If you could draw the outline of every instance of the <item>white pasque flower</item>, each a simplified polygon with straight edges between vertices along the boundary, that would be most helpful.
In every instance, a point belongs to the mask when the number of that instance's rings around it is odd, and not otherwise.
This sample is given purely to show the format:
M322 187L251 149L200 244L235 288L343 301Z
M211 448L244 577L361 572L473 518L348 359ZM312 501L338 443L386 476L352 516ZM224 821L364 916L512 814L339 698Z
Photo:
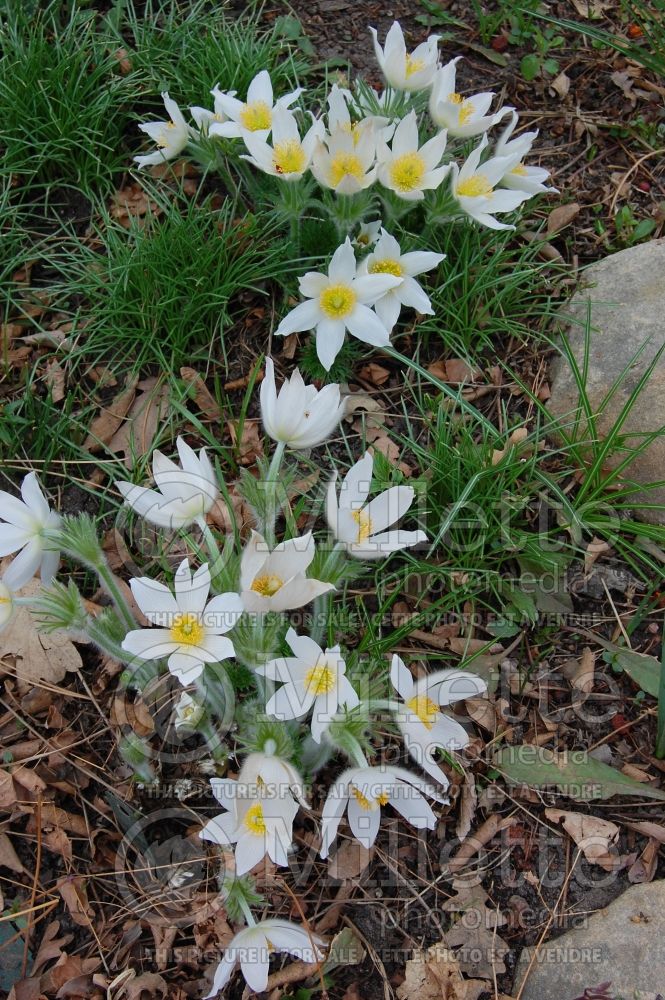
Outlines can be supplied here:
M478 93L466 99L456 91L456 65L462 57L458 57L453 59L437 71L432 88L429 105L430 116L436 125L447 130L449 135L456 137L471 137L485 132L509 112L510 108L503 108L494 114L486 115L495 95L491 92Z
M308 298L285 316L274 333L281 336L294 332L315 329L317 355L324 368L329 371L343 344L346 330L358 339L374 346L389 346L389 333L370 306L388 290L401 282L399 278L383 274L358 276L354 252L349 237L333 254L327 273L309 272L299 279L300 293Z
M449 783L447 777L435 759L434 752L439 748L452 751L468 746L469 738L465 729L455 720L440 711L440 707L485 693L487 686L485 681L477 675L465 670L445 669L415 681L402 659L395 653L391 666L391 681L404 703L404 707L395 713L395 719L402 733L408 751L421 767L447 788Z
M266 704L266 713L281 721L302 718L313 708L311 724L312 737L318 744L341 705L351 709L359 705L359 697L345 675L346 667L338 646L324 650L312 639L306 636L300 636L291 627L286 634L286 640L295 656L274 659L255 670L258 674L283 684Z
M331 787L322 812L321 845L320 856L326 858L335 839L343 815L348 806L348 822L354 837L367 849L373 845L379 830L382 806L390 804L416 829L435 829L436 817L422 793L443 804L448 801L435 787L400 767L368 766L347 769L335 781Z
M204 711L203 706L186 692L182 692L175 706L175 714L174 727L176 731L184 734L188 734L194 732L203 715Z
M140 130L147 134L156 144L159 148L155 153L134 156L134 160L139 168L159 164L177 157L185 148L189 140L196 135L195 130L188 126L176 102L170 98L168 92L162 92L161 96L169 117L169 121L162 121L143 123L138 126Z
M384 530L403 516L409 509L415 496L413 488L402 485L391 487L366 504L371 485L373 466L373 456L369 451L349 471L342 481L338 498L335 473L328 487L326 502L326 516L330 529L349 554L363 559L378 559L391 553L426 541L427 537L423 531Z
M311 531L305 535L287 540L279 544L271 551L262 535L253 530L251 536L242 553L240 569L241 597L245 608L250 613L277 612L300 608L317 597L335 588L332 584L309 578L305 574L315 555L315 544Z
M50 509L34 471L24 477L21 487L21 500L4 491L0 491L0 557L19 552L4 573L3 582L10 591L17 591L30 581L38 570L42 581L46 586L51 582L58 568L60 555L43 536L46 531L57 529L61 523L60 515Z
M182 438L178 437L176 444L182 468L158 451L153 452L152 469L157 491L125 481L118 481L116 485L123 496L127 505L150 523L173 530L190 525L204 516L212 507L218 495L218 485L214 470L205 450L201 449L198 455Z
M224 955L215 972L212 990L204 1000L212 1000L230 980L236 965L240 963L240 969L250 990L262 994L267 988L270 956L280 952L285 952L307 963L314 963L323 960L325 944L321 938L288 921L274 918L244 928L235 935L224 951Z
M502 180L519 161L519 154L500 157L492 157L481 164L481 156L488 144L487 136L483 135L480 143L472 152L461 168L453 161L451 186L452 194L464 212L476 221L489 228L499 230L514 229L514 226L500 222L493 216L498 212L502 213L512 211L529 198L529 194L522 191L496 190L497 186Z
M296 450L313 448L325 441L338 425L345 413L345 403L341 400L339 384L328 384L318 391L314 386L305 384L298 369L283 384L277 394L272 357L267 357L266 370L260 391L260 398L262 421L267 434L274 440Z
M229 119L219 98L227 96L216 87L210 92L214 99L214 109L212 110L198 106L192 106L189 110L198 128L207 133L211 125L215 123L224 123ZM235 96L235 91L232 91L229 96Z
M438 42L440 36L432 35L423 43L418 46L411 53L407 53L405 39L399 22L395 20L389 30L383 48L379 44L376 30L370 26L377 61L386 80L392 87L398 90L413 92L428 88L432 83L438 64Z
M548 187L545 183L550 176L550 172L543 168L525 165L522 160L530 151L533 143L538 135L538 131L524 132L514 139L510 138L518 122L518 114L513 109L510 121L497 140L493 153L495 157L499 156L518 157L518 162L504 174L499 183L501 187L523 192L531 196L540 193L558 193L558 188Z
M298 802L308 808L302 796L303 782L301 777L290 764L273 755L253 754L244 763L237 779L211 779L211 788L216 798L227 811L209 820L200 832L201 839L212 841L222 846L235 844L235 861L236 875L245 874L263 859L266 853L276 865L288 866L288 853L293 837L293 822L299 808Z
M353 240L353 244L361 249L367 249L375 245L379 237L382 227L382 223L379 219L379 221L367 223L361 223L357 234Z
M313 153L311 169L314 176L321 186L329 188L342 195L352 195L369 187L376 180L376 137L372 124L355 133L338 127L318 141Z
M378 274L383 273L391 274L402 279L400 284L389 290L375 303L374 308L377 314L387 329L391 331L399 316L402 306L413 308L422 314L434 315L430 300L414 276L433 269L444 260L446 255L427 251L415 251L402 254L398 241L383 228L380 237L373 252L363 259L360 265L360 273Z
M450 164L439 166L446 147L446 132L442 131L420 147L416 114L414 109L400 121L395 130L390 148L381 136L377 144L378 172L379 180L387 188L393 191L404 200L414 201L423 199L425 190L434 189L440 186L450 170Z
M224 114L228 120L210 125L209 134L227 138L245 137L251 135L266 138L272 127L274 111L278 108L288 109L304 91L300 88L275 100L271 78L267 70L261 70L253 79L249 85L245 103L237 99L234 92L223 93L216 86L211 92L215 99L215 104Z
M358 143L362 134L367 130L371 131L385 129L390 123L390 119L384 116L375 114L375 109L381 107L382 98L373 90L369 91L375 98L375 107L369 107L367 102L362 99L361 95L356 96L349 90L333 84L327 99L328 110L327 115L327 124L328 132L332 134L339 130L349 134L353 137L354 143ZM353 121L351 114L351 107L359 120Z
M0 580L0 632L4 629L11 619L14 609L13 596L12 592L3 580Z
M236 625L243 611L243 604L239 594L225 593L208 600L211 580L208 565L204 563L193 575L190 570L188 560L184 559L176 571L174 579L175 594L162 583L146 577L131 579L130 586L137 605L154 628L132 630L123 639L122 648L133 655L146 660L168 657L168 669L185 685L199 677L206 663L220 662L235 655L233 643L224 635Z
M263 172L287 181L292 182L300 180L309 167L317 141L322 137L324 130L322 122L313 119L311 127L301 139L298 125L294 116L287 108L279 106L273 110L271 144L266 141L265 133L258 132L249 132L242 135L249 154L241 156Z

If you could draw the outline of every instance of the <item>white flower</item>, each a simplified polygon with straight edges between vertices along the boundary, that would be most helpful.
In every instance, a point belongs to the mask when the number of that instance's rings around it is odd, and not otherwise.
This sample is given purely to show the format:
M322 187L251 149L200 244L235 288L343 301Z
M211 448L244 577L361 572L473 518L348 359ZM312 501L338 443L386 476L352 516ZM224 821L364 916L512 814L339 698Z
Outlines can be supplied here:
M517 112L513 110L510 121L498 139L494 149L494 156L509 157L518 157L518 162L504 174L500 181L500 186L532 195L540 193L559 193L556 188L546 186L545 182L551 174L546 169L538 167L525 165L522 161L530 151L533 143L538 135L538 131L524 132L514 139L510 138L517 124L518 118Z
M0 579L0 632L6 627L12 616L14 608L13 599L13 594L4 581Z
M200 838L223 845L235 844L235 860L236 874L241 875L252 869L267 854L275 864L285 867L288 863L288 851L292 842L293 821L298 811L298 804L293 794L294 788L302 795L302 779L291 765L271 755L256 754L250 756L241 769L238 779L211 779L211 787L214 795L227 811L209 820L200 832Z
M243 135L244 141L250 155L242 157L267 174L292 182L300 180L309 167L317 141L323 134L323 124L319 121L313 120L312 125L302 139L294 116L286 107L276 107L272 115L272 146L267 142L262 132L247 133Z
M215 87L211 92L215 99L215 105L224 113L228 120L221 123L215 123L210 126L209 134L227 138L246 137L251 135L265 139L273 126L273 115L278 108L287 109L298 99L302 92L301 87L275 101L271 79L267 70L262 70L252 80L248 89L246 103L235 98L235 92L225 93Z
M212 1000L230 980L236 965L240 964L241 971L250 990L262 994L267 988L270 956L283 951L309 964L323 960L325 944L319 937L288 921L279 919L267 919L253 926L246 927L236 934L224 951L223 957L215 972L212 990L204 1000Z
M219 98L228 96L235 97L235 91L231 92L227 95L224 94L216 87L210 92L214 99L214 110L210 110L199 106L192 106L189 110L198 128L206 133L213 123L224 123L229 119Z
M339 127L317 142L312 159L312 172L319 184L343 195L352 195L369 187L376 180L376 139L373 127L366 127L354 134Z
M373 109L367 106L367 102L362 100L361 96L357 97L347 89L339 87L334 83L327 99L328 108L327 119L328 131L331 135L340 130L352 136L355 145L366 130L372 131L384 129L390 124L390 119L373 113ZM370 91L375 97L376 106L380 108L382 99L375 91ZM358 117L358 121L353 121L350 112L350 106Z
M303 536L290 539L279 544L270 552L264 538L253 530L251 536L241 556L240 577L243 604L247 611L254 613L289 610L302 607L318 596L335 588L332 584L305 577L305 573L315 556L315 544L311 531Z
M60 516L50 508L40 487L36 474L32 472L24 477L21 487L21 500L4 491L0 491L0 557L20 551L6 570L3 579L6 586L12 591L20 590L39 570L42 583L48 586L57 571L60 555L44 538L44 532L59 528L61 521Z
M137 126L146 134L160 147L158 151L150 154L134 156L134 160L139 168L159 164L177 157L185 148L190 138L196 135L195 131L188 126L176 102L170 98L168 92L162 92L162 98L169 117L169 121L162 121L143 123Z
M439 710L440 706L446 706L457 701L477 696L486 691L487 685L482 678L466 670L444 669L416 681L399 656L394 654L391 666L391 681L404 703L404 709L397 712L395 717L404 738L407 750L423 769L447 788L448 778L435 760L434 751L439 748L453 751L464 747L470 742L466 731L459 723Z
M495 95L490 92L478 93L466 99L456 91L456 64L462 57L457 57L438 70L435 77L430 97L429 108L431 117L435 124L446 129L450 135L457 137L471 137L485 132L509 112L510 108L503 108L491 115L486 114Z
M194 732L203 715L203 706L192 698L187 692L182 692L175 707L175 714L174 727L176 731L185 734Z
M452 193L464 212L480 223L492 229L514 229L514 226L498 222L493 214L512 211L531 196L523 191L495 190L496 186L518 162L518 155L490 158L481 164L480 159L488 143L487 136L484 135L478 147L473 151L460 169L456 163L452 162Z
M400 121L395 130L390 149L383 139L379 139L377 154L379 162L378 175L382 184L405 200L415 201L424 199L424 190L438 188L450 170L450 165L438 166L446 149L446 134L444 130L420 147L416 114L413 110Z
M281 721L300 718L306 715L313 709L311 728L313 738L318 744L338 710L343 704L350 710L359 704L358 695L346 677L346 665L341 656L339 646L324 650L311 638L298 635L291 627L286 634L286 639L295 657L277 658L258 668L256 672L274 681L284 682L282 687L270 698L266 706L266 713Z
M348 822L354 836L367 849L373 845L379 830L382 806L390 804L416 829L434 829L437 818L421 792L438 802L444 803L448 801L430 784L418 778L405 769L397 767L367 767L363 768L355 767L344 771L332 785L322 811L322 842L320 857L326 858L335 839L341 818L348 806Z
M401 485L392 487L366 504L371 485L373 466L373 456L369 451L349 471L342 482L338 499L336 488L336 472L329 485L326 502L326 519L337 540L342 543L349 554L363 559L378 559L391 553L427 540L424 531L384 530L404 515L412 504L415 494L413 488Z
M379 46L377 31L370 27L377 61L386 80L394 89L412 92L428 88L432 83L438 64L438 44L439 36L432 35L412 52L407 54L404 36L399 22L395 21L388 32L383 49Z
M151 624L158 627L129 631L122 643L122 648L139 658L149 660L167 657L169 670L185 685L199 677L206 663L216 663L235 655L233 643L224 635L235 626L243 611L242 599L236 593L226 593L213 597L209 602L210 576L208 565L204 564L192 575L186 558L177 569L174 580L175 594L164 584L146 577L130 580L133 595L141 611Z
M373 246L377 242L382 226L381 220L369 223L361 223L358 232L353 241L354 245L361 249L366 249Z
M316 345L318 358L325 369L329 370L342 347L346 330L361 341L376 346L386 346L390 343L388 331L369 307L388 290L401 282L399 278L389 275L357 276L355 255L349 237L335 252L331 260L327 275L316 272L309 272L299 279L300 293L308 299L297 306L281 321L275 333L281 335L312 329L316 329Z
M335 384L326 385L319 392L314 386L305 384L297 368L290 379L285 381L277 394L273 360L267 357L265 374L260 391L261 413L264 427L268 435L276 441L281 442L296 450L312 448L325 441L338 425L345 412L345 403L341 401L339 385Z
M176 442L182 468L167 458L158 449L153 453L152 468L157 491L121 480L116 483L126 502L136 513L153 524L173 530L187 526L201 518L210 510L218 495L218 486L214 470L204 448L200 450L198 457L194 451L180 436Z
M445 258L445 254L423 251L416 251L402 254L399 242L382 228L382 234L373 252L363 259L359 268L360 272L372 274L383 273L391 274L402 278L401 283L388 291L375 303L374 308L377 314L388 330L392 329L399 316L402 306L410 307L422 314L434 315L431 302L414 276L437 267Z

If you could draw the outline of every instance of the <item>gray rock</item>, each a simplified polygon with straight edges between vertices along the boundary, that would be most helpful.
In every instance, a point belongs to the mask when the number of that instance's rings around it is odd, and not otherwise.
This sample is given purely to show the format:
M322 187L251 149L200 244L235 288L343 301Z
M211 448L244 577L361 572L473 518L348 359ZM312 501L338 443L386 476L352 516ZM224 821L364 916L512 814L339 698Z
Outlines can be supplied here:
M593 412L597 413L603 400L640 348L645 348L603 413L597 418L598 435L606 436L633 389L665 340L665 239L658 239L620 252L591 265L582 275L582 285L562 312L571 321L566 333L578 363L582 367L588 304L591 303L591 331L587 390ZM665 427L665 354L659 362L623 428L628 444L636 445L640 439L636 436ZM578 404L578 393L570 367L565 359L557 357L552 365L550 410L558 417L572 419ZM654 441L644 453L634 460L623 477L645 485L665 479L665 435ZM635 494L636 502L665 503L665 487ZM665 524L665 511L643 511L637 515L651 523ZM582 419L581 433L586 433Z
M607 907L591 916L586 927L573 929L539 948L520 1000L571 1000L582 995L585 989L610 981L609 996L636 1000L654 1000L665 985L665 879L648 884L633 885ZM517 996L535 949L529 948L522 952L517 966L513 994Z

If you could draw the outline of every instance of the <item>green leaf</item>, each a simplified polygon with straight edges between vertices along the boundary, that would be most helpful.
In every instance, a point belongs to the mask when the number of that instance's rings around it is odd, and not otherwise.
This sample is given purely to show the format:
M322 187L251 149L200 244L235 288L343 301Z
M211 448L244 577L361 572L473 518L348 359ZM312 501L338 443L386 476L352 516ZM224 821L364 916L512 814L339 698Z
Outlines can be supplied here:
M509 63L509 57L490 48L477 43L470 42L466 42L466 48L470 49L475 52L481 55L489 61L500 67L506 67Z
M633 241L639 241L651 235L655 229L657 224L654 219L643 219L636 226L632 235Z
M559 64L557 60L552 58L549 58L544 61L542 65L545 72L552 75L558 73L559 69Z
M541 68L540 58L535 54L528 54L521 59L520 64L520 71L523 77L527 81L531 81L537 77Z
M506 780L512 783L539 789L554 787L562 794L579 801L589 801L609 798L616 795L640 796L665 801L665 792L640 782L593 758L583 751L564 752L560 753L543 748L529 745L502 748L494 757L494 764Z
M593 638L609 652L611 665L618 667L627 673L634 682L638 684L641 689L654 697L658 697L661 668L660 662L655 658L617 645L595 634Z

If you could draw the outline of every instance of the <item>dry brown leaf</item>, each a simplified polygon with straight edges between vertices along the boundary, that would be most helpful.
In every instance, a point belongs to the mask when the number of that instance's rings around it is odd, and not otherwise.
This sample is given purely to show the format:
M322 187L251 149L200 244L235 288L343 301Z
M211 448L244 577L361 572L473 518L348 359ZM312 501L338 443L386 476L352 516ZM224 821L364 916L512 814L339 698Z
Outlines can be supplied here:
M123 985L120 993L114 994L118 999L122 997L129 1000L157 1000L166 996L168 992L168 985L162 976L156 973L145 972L126 981Z
M467 712L470 718L488 732L494 734L496 727L496 714L495 709L491 701L487 698L478 696L465 700L464 704Z
M461 971L471 976L490 980L495 975L507 971L504 959L511 949L496 931L496 926L499 921L497 913L484 906L475 911L472 920L462 918L455 923L445 935L444 940L449 947L455 951L460 949L459 964Z
M459 964L444 941L428 950L425 954L417 953L406 964L404 981L398 988L396 992L398 1000L475 1000L490 986L486 980L465 980L461 973Z
M464 840L470 831L472 822L477 808L477 794L474 775L470 772L465 770L463 783L461 787L460 805L458 818L456 826L456 835L460 841Z
M192 368L183 366L180 370L181 377L186 384L192 388L194 401L204 419L211 420L218 420L220 416L220 410L217 402L212 394L207 387L201 375Z
M64 876L55 884L72 918L76 924L89 928L95 915L92 907L88 900L85 879L81 876Z
M369 849L355 840L343 842L334 856L328 860L328 873L332 878L343 881L355 879L359 877L369 864L374 852L373 848Z
M164 420L169 408L169 390L167 385L162 383L156 378L148 378L139 383L140 394L136 396L124 420L108 443L108 451L118 455L124 455L124 462L127 468L131 469L135 458L144 456L151 451L157 430Z
M384 428L386 423L385 406L382 401L365 393L356 392L345 395L345 420L350 421L355 413L364 412L362 418L356 419L352 424L353 429L359 432L366 428Z
M605 11L615 6L615 0L571 0L576 12L582 17L586 19L596 20L603 17Z
M589 647L584 647L582 654L578 659L571 659L565 662L561 668L563 674L571 683L574 691L584 694L588 694L593 690L595 669L595 655Z
M651 837L648 842L639 858L634 862L628 871L628 879L631 883L635 884L651 882L655 875L657 867L659 851L662 843L656 838Z
M529 432L527 426L521 426L512 431L508 438L506 448L493 450L492 458L491 462L492 466L497 465L505 456L509 452L524 442L528 437Z
M547 227L547 235L550 236L558 232L566 227L574 220L581 210L581 206L575 202L567 205L558 206L549 213Z
M25 871L24 867L18 856L8 835L4 832L0 832L0 867L5 867L15 872L20 873Z
M554 78L550 84L550 86L561 99L565 98L570 90L571 80L566 73L562 71Z
M226 421L233 445L238 450L239 460L242 465L253 465L258 457L263 454L263 444L260 421L256 419L245 419L242 423L239 441L238 437L239 421Z
M51 361L47 362L45 376L46 383L50 391L52 400L55 403L61 402L64 398L66 393L65 380L65 375L64 371L56 359L52 359Z
M298 344L298 333L292 333L282 338L283 344L281 356L287 360L293 360Z
M73 857L73 850L71 841L63 829L55 826L52 830L45 832L42 838L42 843L45 848L52 852L60 855L70 863Z
M0 659L13 666L19 679L31 685L41 679L56 684L63 680L68 671L79 671L82 666L81 656L66 634L58 631L47 634L37 632L33 618L26 607L19 607L16 612L0 636ZM40 590L41 584L36 578L22 589L21 596L32 597Z
M115 399L111 405L102 409L100 413L92 422L83 447L93 453L100 450L109 443L122 423L135 398L138 376L130 376L127 381L124 391Z
M117 62L120 73L124 76L129 74L132 70L132 65L125 48L119 48L113 51L113 57Z
M587 546L585 551L584 560L584 574L588 575L592 567L599 557L611 550L611 545L604 540L594 536Z
M452 875L463 870L480 849L492 840L497 833L514 825L517 821L516 817L503 817L496 813L490 816L474 833L469 835L456 854L448 863L448 870Z
M619 865L619 854L614 846L619 834L619 827L614 823L589 815L549 808L545 810L546 817L556 823L562 822L564 828L590 863L598 865L607 871L614 871Z
M370 362L362 367L358 373L359 377L379 387L387 382L390 376L390 371L384 367L374 362Z
M442 381L447 383L462 384L475 381L480 376L480 372L472 367L466 360L459 358L451 358L453 359L441 360L434 362L428 366L428 371Z

